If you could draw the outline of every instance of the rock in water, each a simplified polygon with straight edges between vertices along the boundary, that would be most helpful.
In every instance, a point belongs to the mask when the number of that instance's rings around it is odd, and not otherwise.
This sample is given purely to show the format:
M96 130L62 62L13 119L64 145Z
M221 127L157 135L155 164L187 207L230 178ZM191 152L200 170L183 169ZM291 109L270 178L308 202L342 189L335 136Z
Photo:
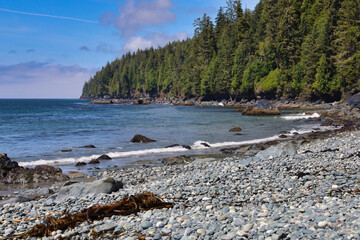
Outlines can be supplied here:
M122 188L123 188L123 183L114 179L115 178L109 177L107 178L101 179L93 182L87 183L76 183L69 185L61 187L61 188L58 193L56 199L57 202L60 202L64 200L69 197L78 198L82 197L86 195L90 195L102 193L111 194L109 193L115 192Z
M79 166L83 166L88 165L84 162L78 162L74 165L78 167Z
M234 127L230 129L229 132L239 132L243 130L239 127Z
M270 101L263 99L259 100L255 106L248 107L244 109L243 108L242 115L259 116L263 116L280 115L280 113L279 109L274 106Z
M132 138L130 142L135 143L143 143L156 142L156 141L145 136L138 134L136 135Z
M98 164L101 162L97 159L94 159L90 160L88 164Z
M354 95L351 97L350 98L348 101L348 105L352 107L360 108L360 93L355 95Z
M96 159L98 160L112 160L112 158L107 155L103 154L105 155L101 155L101 156Z
M9 159L6 154L0 154L0 182L7 184L20 184L18 183L24 184L33 182L56 181L66 181L70 178L63 174L61 169L50 166L43 165L37 166L34 169L30 168L25 168L18 165L18 163Z
M86 145L81 147L79 148L97 148L93 145Z

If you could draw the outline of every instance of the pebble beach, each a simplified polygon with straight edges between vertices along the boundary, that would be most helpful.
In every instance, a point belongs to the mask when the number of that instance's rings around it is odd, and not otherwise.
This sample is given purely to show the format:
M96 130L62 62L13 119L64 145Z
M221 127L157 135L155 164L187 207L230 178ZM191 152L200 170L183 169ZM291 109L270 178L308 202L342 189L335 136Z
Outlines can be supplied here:
M92 194L75 197L70 196L57 200L57 193L34 200L22 202L9 201L0 205L0 235L4 239L10 239L15 235L28 231L35 225L41 223L46 216L61 217L61 212L66 211L72 214L95 205L106 205L118 201L124 197L148 191L155 194L164 201L174 203L173 208L149 210L126 216L113 216L91 222L84 222L71 229L55 231L44 239L94 239L94 233L101 233L100 239L182 239L264 239L268 240L285 239L360 239L360 131L339 133L311 141L292 141L284 142L259 152L253 157L230 157L219 160L208 158L185 164L121 169L98 173L98 179L111 177L123 183L123 188L109 194Z

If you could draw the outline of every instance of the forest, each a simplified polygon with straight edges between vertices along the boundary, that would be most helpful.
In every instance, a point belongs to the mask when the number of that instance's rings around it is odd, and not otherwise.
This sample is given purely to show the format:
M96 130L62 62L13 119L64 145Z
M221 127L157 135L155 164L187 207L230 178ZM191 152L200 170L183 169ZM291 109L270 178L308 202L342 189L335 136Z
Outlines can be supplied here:
M217 17L213 20L206 14L194 21L194 36L185 40L172 42L163 47L151 48L127 54L107 64L84 84L82 98L100 98L107 96L114 98L132 98L145 97L158 98L173 97L185 99L195 97L204 100L216 100L229 99L233 100L250 99L258 97L269 99L291 99L336 101L341 99L343 94L359 87L360 75L360 0L260 0L254 10L243 9L240 0L229 0L226 5L218 10Z

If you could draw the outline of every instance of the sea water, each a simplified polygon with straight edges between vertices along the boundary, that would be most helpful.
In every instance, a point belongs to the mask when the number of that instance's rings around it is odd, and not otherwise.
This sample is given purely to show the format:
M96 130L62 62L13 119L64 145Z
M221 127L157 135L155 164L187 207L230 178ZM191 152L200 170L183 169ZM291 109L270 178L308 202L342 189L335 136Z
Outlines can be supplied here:
M234 108L192 106L176 106L156 104L144 105L120 104L99 105L74 99L0 99L0 153L7 153L10 158L23 166L33 166L43 164L57 165L67 170L71 170L76 162L82 161L86 162L103 154L108 154L113 160L100 163L99 167L115 165L122 166L131 164L136 161L155 160L168 156L187 154L197 154L216 153L220 148L278 139L281 131L308 132L319 125L315 122L308 122L307 119L317 117L318 115L307 115L288 112L283 112L281 116L263 117L242 116L240 112L234 112ZM130 143L130 141L135 134L141 134L156 140L156 142L144 144ZM181 147L165 148L174 144L189 145L193 149L189 150ZM238 125L242 130L239 135L229 131L229 129ZM96 145L93 149L80 147L91 144ZM212 148L205 148L202 142L208 143Z

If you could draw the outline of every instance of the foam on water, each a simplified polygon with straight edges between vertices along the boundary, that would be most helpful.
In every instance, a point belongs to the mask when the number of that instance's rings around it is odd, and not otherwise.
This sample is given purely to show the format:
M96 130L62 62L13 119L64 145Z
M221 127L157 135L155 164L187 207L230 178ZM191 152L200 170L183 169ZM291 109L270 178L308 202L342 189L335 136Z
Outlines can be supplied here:
M317 118L321 116L317 113L314 113L310 115L303 113L299 114L294 114L280 117L286 120L297 120L306 119Z
M183 152L188 150L182 147L174 147L172 148L167 148L147 149L134 151L122 152L110 152L105 155L107 155L112 158L119 158L124 157L139 156L151 154L161 154L170 153ZM102 155L92 155L90 156L86 156L75 158L61 158L53 160L47 160L41 159L36 161L28 162L19 162L19 165L24 167L25 166L49 165L63 165L74 164L78 162L84 162L92 160L90 159L95 159L101 156Z
M112 158L119 158L140 156L144 156L153 154L164 155L173 153L177 153L189 151L188 149L181 147L172 147L170 148L157 148L140 150L123 152L110 152L106 154ZM216 143L211 143L204 141L198 140L190 147L194 150L202 150L209 149L202 143L208 144L212 148L218 148L230 146L239 146L253 144L263 143L280 139L280 135L275 135L270 137L243 141L222 142ZM47 165L67 165L74 164L78 162L85 162L100 157L100 155L93 155L89 156L85 156L76 158L63 158L51 160L47 160L41 159L36 161L28 162L19 162L19 165L24 167L28 166ZM309 133L314 132L313 128L320 128L316 132L321 132L338 129L338 128L331 126L321 126L319 124L315 125L309 125L305 128L297 130L293 128L289 133L283 134L289 137L293 136L296 134L305 134Z

